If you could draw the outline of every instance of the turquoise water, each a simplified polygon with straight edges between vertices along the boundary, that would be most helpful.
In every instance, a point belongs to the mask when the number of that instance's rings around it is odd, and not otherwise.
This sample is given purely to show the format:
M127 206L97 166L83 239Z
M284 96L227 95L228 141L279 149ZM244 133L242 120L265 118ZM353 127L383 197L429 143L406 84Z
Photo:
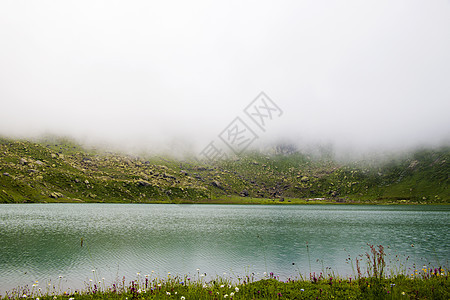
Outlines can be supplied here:
M15 205L0 205L0 293L18 286L31 285L37 279L41 286L50 281L66 287L83 288L89 279L104 278L108 285L125 276L127 281L135 279L138 274L156 274L165 277L169 271L173 274L197 274L197 268L208 277L218 275L236 277L251 273L257 277L268 271L285 278L308 274L312 272L333 271L343 276L353 276L354 272L348 258L354 259L370 250L366 244L384 245L392 268L409 268L414 264L449 265L450 251L450 206L359 206L337 205L261 206L227 205L153 205L119 204L19 204Z

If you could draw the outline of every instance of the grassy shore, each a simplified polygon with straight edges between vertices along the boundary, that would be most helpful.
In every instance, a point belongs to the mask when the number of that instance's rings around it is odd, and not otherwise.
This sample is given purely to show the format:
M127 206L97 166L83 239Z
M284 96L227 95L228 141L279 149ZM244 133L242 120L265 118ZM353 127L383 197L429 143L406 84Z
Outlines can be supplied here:
M387 268L384 249L382 245L377 246L369 245L370 249L365 255L351 263L354 268L354 275L350 277L341 277L330 271L303 275L298 269L298 275L283 281L274 273L265 273L261 276L253 273L243 276L209 278L198 269L196 274L183 276L168 274L164 276L158 276L153 273L145 275L137 272L135 280L126 281L125 276L111 285L107 286L104 278L100 278L93 269L93 278L86 282L83 290L61 290L59 285L45 285L41 288L39 282L35 282L31 287L21 287L8 292L4 296L0 295L0 299L23 299L27 298L43 300L108 299L178 299L182 300L189 299L441 299L446 300L450 299L450 285L448 269L441 267L434 268L429 266L417 267L408 271L392 272L387 274Z
M264 279L255 280L252 275L241 278L238 283L222 278L216 278L210 281L205 281L200 273L196 278L169 276L163 279L154 278L150 275L142 275L138 274L136 280L126 283L122 281L107 287L100 280L96 285L92 282L88 283L86 290L59 294L39 291L37 283L35 287L17 289L6 294L0 299L22 299L27 298L43 300L68 299L123 299L127 300L136 299L445 299L450 299L450 284L448 274L443 270L437 269L433 270L424 269L414 276L399 275L392 277L383 277L375 276L354 278L336 278L329 276L311 274L309 278L291 279L284 281L279 280L275 274L269 274Z

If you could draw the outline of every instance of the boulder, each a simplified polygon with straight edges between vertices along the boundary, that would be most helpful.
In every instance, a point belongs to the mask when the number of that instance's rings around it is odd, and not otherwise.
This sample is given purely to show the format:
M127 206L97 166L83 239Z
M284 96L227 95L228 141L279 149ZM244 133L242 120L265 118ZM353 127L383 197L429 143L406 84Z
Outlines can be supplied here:
M249 196L249 192L246 190L244 190L239 194L243 197L248 197Z
M64 197L65 196L61 193L57 192L53 192L50 194L50 198L52 198L56 199Z
M152 185L148 182L144 180L140 180L136 183L140 186L145 186L143 187L148 186Z
M304 176L301 178L301 182L308 182L309 180L310 179L306 176Z
M222 188L221 183L215 180L211 182L211 185L218 188Z

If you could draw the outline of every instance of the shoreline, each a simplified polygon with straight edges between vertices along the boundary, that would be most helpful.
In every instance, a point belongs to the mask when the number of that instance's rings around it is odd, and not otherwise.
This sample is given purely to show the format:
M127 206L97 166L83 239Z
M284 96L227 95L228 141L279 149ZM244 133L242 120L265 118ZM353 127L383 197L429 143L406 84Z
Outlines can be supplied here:
M450 202L421 202L405 200L390 199L374 200L354 200L342 198L337 199L325 198L308 198L304 199L300 198L292 198L276 199L264 198L236 197L231 197L195 200L183 199L168 200L138 201L133 202L125 201L97 201L87 200L87 201L75 198L59 198L52 201L47 201L37 202L31 201L8 203L0 203L1 204L53 204L74 203L87 204L91 203L116 204L165 204L188 205L197 204L206 205L210 204L229 205L271 205L278 206L301 205L377 205L382 206L397 205L401 206L406 205L422 206L421 205L443 206L450 205Z

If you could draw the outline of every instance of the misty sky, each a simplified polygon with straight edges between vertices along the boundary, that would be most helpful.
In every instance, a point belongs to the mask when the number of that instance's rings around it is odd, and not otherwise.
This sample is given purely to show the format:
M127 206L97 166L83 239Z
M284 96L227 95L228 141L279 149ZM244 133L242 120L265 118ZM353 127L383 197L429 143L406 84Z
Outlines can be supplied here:
M283 115L270 123L265 133L258 131L260 144L286 138L301 144L331 142L342 148L408 147L420 144L436 145L450 142L450 1L407 1L0 1L0 135L32 136L47 133L71 135L80 139L99 140L120 145L175 149L201 149L212 140L238 115L245 121L243 110L262 90L283 110Z

